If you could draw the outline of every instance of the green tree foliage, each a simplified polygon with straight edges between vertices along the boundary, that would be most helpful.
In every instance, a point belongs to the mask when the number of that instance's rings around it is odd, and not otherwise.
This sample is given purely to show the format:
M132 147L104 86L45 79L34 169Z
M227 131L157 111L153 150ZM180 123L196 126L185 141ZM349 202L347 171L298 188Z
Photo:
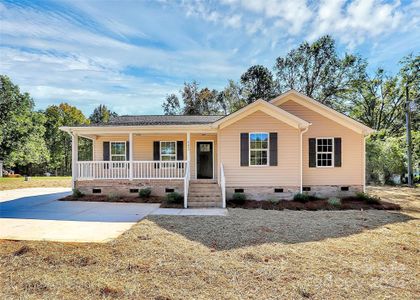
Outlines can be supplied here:
M165 115L177 115L181 114L181 111L180 102L178 98L175 94L170 94L168 95L167 95L165 100L163 104L162 105L163 110Z
M241 94L241 90L239 85L234 82L233 80L229 80L227 85L221 93L219 93L219 101L221 104L222 109L225 115L226 114L232 113L234 112L245 106L246 106L247 102L243 98Z
M45 114L47 121L45 125L46 130L45 134L45 138L51 159L49 165L50 171L54 171L55 174L60 175L67 175L71 173L71 136L67 133L60 130L59 127L64 126L75 126L90 123L79 109L66 103L62 103L59 105L51 105L45 110ZM91 149L91 143L79 138L79 151L80 161L90 157Z
M261 65L253 65L241 76L240 80L242 87L242 95L246 100L248 104L253 102L258 99L270 100L275 94L275 82L272 73L265 67Z
M386 130L391 133L401 132L402 124L404 117L404 90L401 88L398 76L387 76L383 69L378 69L372 77L367 74L355 82L350 98L351 108L350 115L359 120L366 125L376 130Z
M342 103L348 93L354 87L353 83L365 74L366 64L364 60L357 56L349 54L345 54L343 58L340 58L336 50L334 39L327 35L320 38L312 43L304 42L297 48L292 50L284 57L278 57L275 66L279 90L281 93L291 89L296 90L310 97L339 110L344 110Z
M21 93L18 86L13 84L7 76L0 75L0 155L4 160L4 164L6 168L16 167L17 166L26 167L26 171L32 165L46 163L49 158L47 149L43 138L45 130L44 128L45 118L42 113L34 112L34 103L28 93Z
M115 117L118 115L116 113L111 111L104 105L100 104L99 106L95 108L93 112L90 116L89 119L91 123L96 124L101 123L105 123L109 122L110 118Z
M223 103L221 103L221 99L218 92L215 90L211 90L205 87L200 90L199 85L196 81L189 83L184 83L184 87L181 91L181 94L183 103L183 107L180 106L180 102L177 96L173 94L167 95L162 107L166 115L184 114L185 115L214 115L220 114L223 110Z

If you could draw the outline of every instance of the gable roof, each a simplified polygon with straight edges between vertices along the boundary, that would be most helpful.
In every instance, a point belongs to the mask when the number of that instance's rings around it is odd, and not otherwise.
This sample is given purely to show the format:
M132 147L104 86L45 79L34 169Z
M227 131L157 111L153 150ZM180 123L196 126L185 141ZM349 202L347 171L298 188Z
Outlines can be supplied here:
M312 110L338 123L359 133L367 135L376 131L367 126L327 106L309 97L295 90L290 90L282 94L275 98L270 101L271 104L278 106L290 100L295 102ZM289 96L292 95L296 97L290 98Z
M244 107L239 110L220 119L216 121L212 124L212 127L218 127L223 128L257 111L261 111L291 126L298 129L309 127L310 123L274 105L273 105L266 101L261 99L259 99L254 102Z

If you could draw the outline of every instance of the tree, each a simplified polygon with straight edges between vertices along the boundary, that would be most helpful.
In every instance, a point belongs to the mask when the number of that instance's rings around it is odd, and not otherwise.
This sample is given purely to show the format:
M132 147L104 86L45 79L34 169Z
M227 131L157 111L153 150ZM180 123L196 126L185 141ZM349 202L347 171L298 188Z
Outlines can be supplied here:
M365 74L366 64L364 60L357 56L349 54L345 54L343 58L339 57L336 51L335 42L329 35L320 38L311 44L304 42L297 48L292 50L284 57L278 57L276 60L275 69L280 92L284 92L290 89L296 90L306 95L332 107L339 110L345 109L341 105L343 100L348 92L352 89L354 81L359 79Z
M275 84L272 73L265 67L261 65L252 66L241 76L240 81L242 85L242 94L246 100L247 103L249 104L260 98L263 99L268 100L275 95Z
M243 98L241 94L241 90L238 84L236 84L233 80L229 80L227 85L222 92L220 92L218 97L219 97L218 101L225 115L229 113L232 113L236 111L245 106L246 106L247 102Z
M67 175L71 173L71 136L67 133L60 130L59 127L64 126L76 126L90 123L79 109L66 103L62 103L59 105L52 105L47 108L44 113L47 119L45 126L46 127L45 138L50 154L51 160L49 164L50 169L55 171L56 175ZM79 138L79 155L82 161L85 157L89 157L89 153L91 153L90 143Z
M401 68L399 74L401 78L401 88L407 86L409 90L409 99L414 103L412 111L412 129L416 131L420 131L420 68L420 55L415 56L411 54L403 58L400 62Z
M181 113L185 115L207 115L220 114L222 107L221 99L217 90L211 90L208 88L199 89L199 84L195 81L189 83L184 83L184 87L181 91L181 94L183 103L183 107L181 108L179 100L177 96L173 94L167 95L162 107L166 115L173 115Z
M99 106L95 108L93 112L90 116L89 119L91 123L96 124L101 123L105 123L109 122L110 118L115 117L118 115L116 113L111 111L104 105L100 104Z
M360 79L354 82L353 89L350 99L352 109L350 115L359 120L366 125L376 130L388 130L391 134L401 131L401 126L404 119L404 92L399 84L399 80L397 76L390 76L386 75L383 69L378 69L372 77L366 74Z
M49 158L47 149L43 138L45 130L44 128L45 118L42 114L34 111L34 102L28 93L21 93L18 86L13 84L7 76L0 75L0 155L4 160L4 164L6 168L19 167L25 169L26 172L30 171L31 165L41 164L47 162Z
M167 94L165 101L162 105L163 110L165 115L178 115L181 113L181 109L180 104L178 97L174 94L169 94L168 96Z

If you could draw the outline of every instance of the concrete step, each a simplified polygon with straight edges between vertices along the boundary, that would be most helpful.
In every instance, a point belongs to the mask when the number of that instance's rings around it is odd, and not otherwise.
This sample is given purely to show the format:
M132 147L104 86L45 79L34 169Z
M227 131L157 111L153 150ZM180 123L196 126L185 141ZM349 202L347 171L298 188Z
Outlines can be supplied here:
M220 197L222 196L220 191L202 192L204 191L189 191L188 196L191 197Z
M193 208L199 208L216 207L222 207L222 203L220 202L216 202L210 201L212 202L188 202L188 207Z
M217 180L211 179L191 179L190 182L192 184L217 184Z
M211 201L216 202L220 202L222 201L221 197L188 197L188 202L207 202Z

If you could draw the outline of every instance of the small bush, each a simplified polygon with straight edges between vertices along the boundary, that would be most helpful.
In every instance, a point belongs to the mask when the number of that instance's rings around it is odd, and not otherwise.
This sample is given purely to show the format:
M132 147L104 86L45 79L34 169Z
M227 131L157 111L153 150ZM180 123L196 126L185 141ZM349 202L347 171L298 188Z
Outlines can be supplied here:
M369 204L380 204L380 198L377 196L372 196L368 194L363 192L360 192L356 194L356 197L360 200L365 202Z
M74 190L73 188L73 197L78 198L80 198L84 196L84 195L79 189L75 188Z
M139 193L139 197L143 199L148 198L151 196L151 188L147 187L149 188L146 188L140 189Z
M329 198L327 202L328 202L329 205L336 207L340 207L341 205L341 199L334 197L330 197L332 198Z
M115 201L119 199L120 198L118 194L114 193L111 193L107 195L107 199L110 201Z
M232 197L232 203L239 205L243 205L244 204L246 199L246 195L243 193L234 193Z
M305 203L310 201L310 196L308 194L298 193L296 195L295 193L293 200L298 202Z
M182 204L183 200L183 196L180 194L176 192L171 192L166 195L166 203L171 204Z
M280 200L279 200L275 198L271 198L268 200L271 204L275 205L278 204Z

